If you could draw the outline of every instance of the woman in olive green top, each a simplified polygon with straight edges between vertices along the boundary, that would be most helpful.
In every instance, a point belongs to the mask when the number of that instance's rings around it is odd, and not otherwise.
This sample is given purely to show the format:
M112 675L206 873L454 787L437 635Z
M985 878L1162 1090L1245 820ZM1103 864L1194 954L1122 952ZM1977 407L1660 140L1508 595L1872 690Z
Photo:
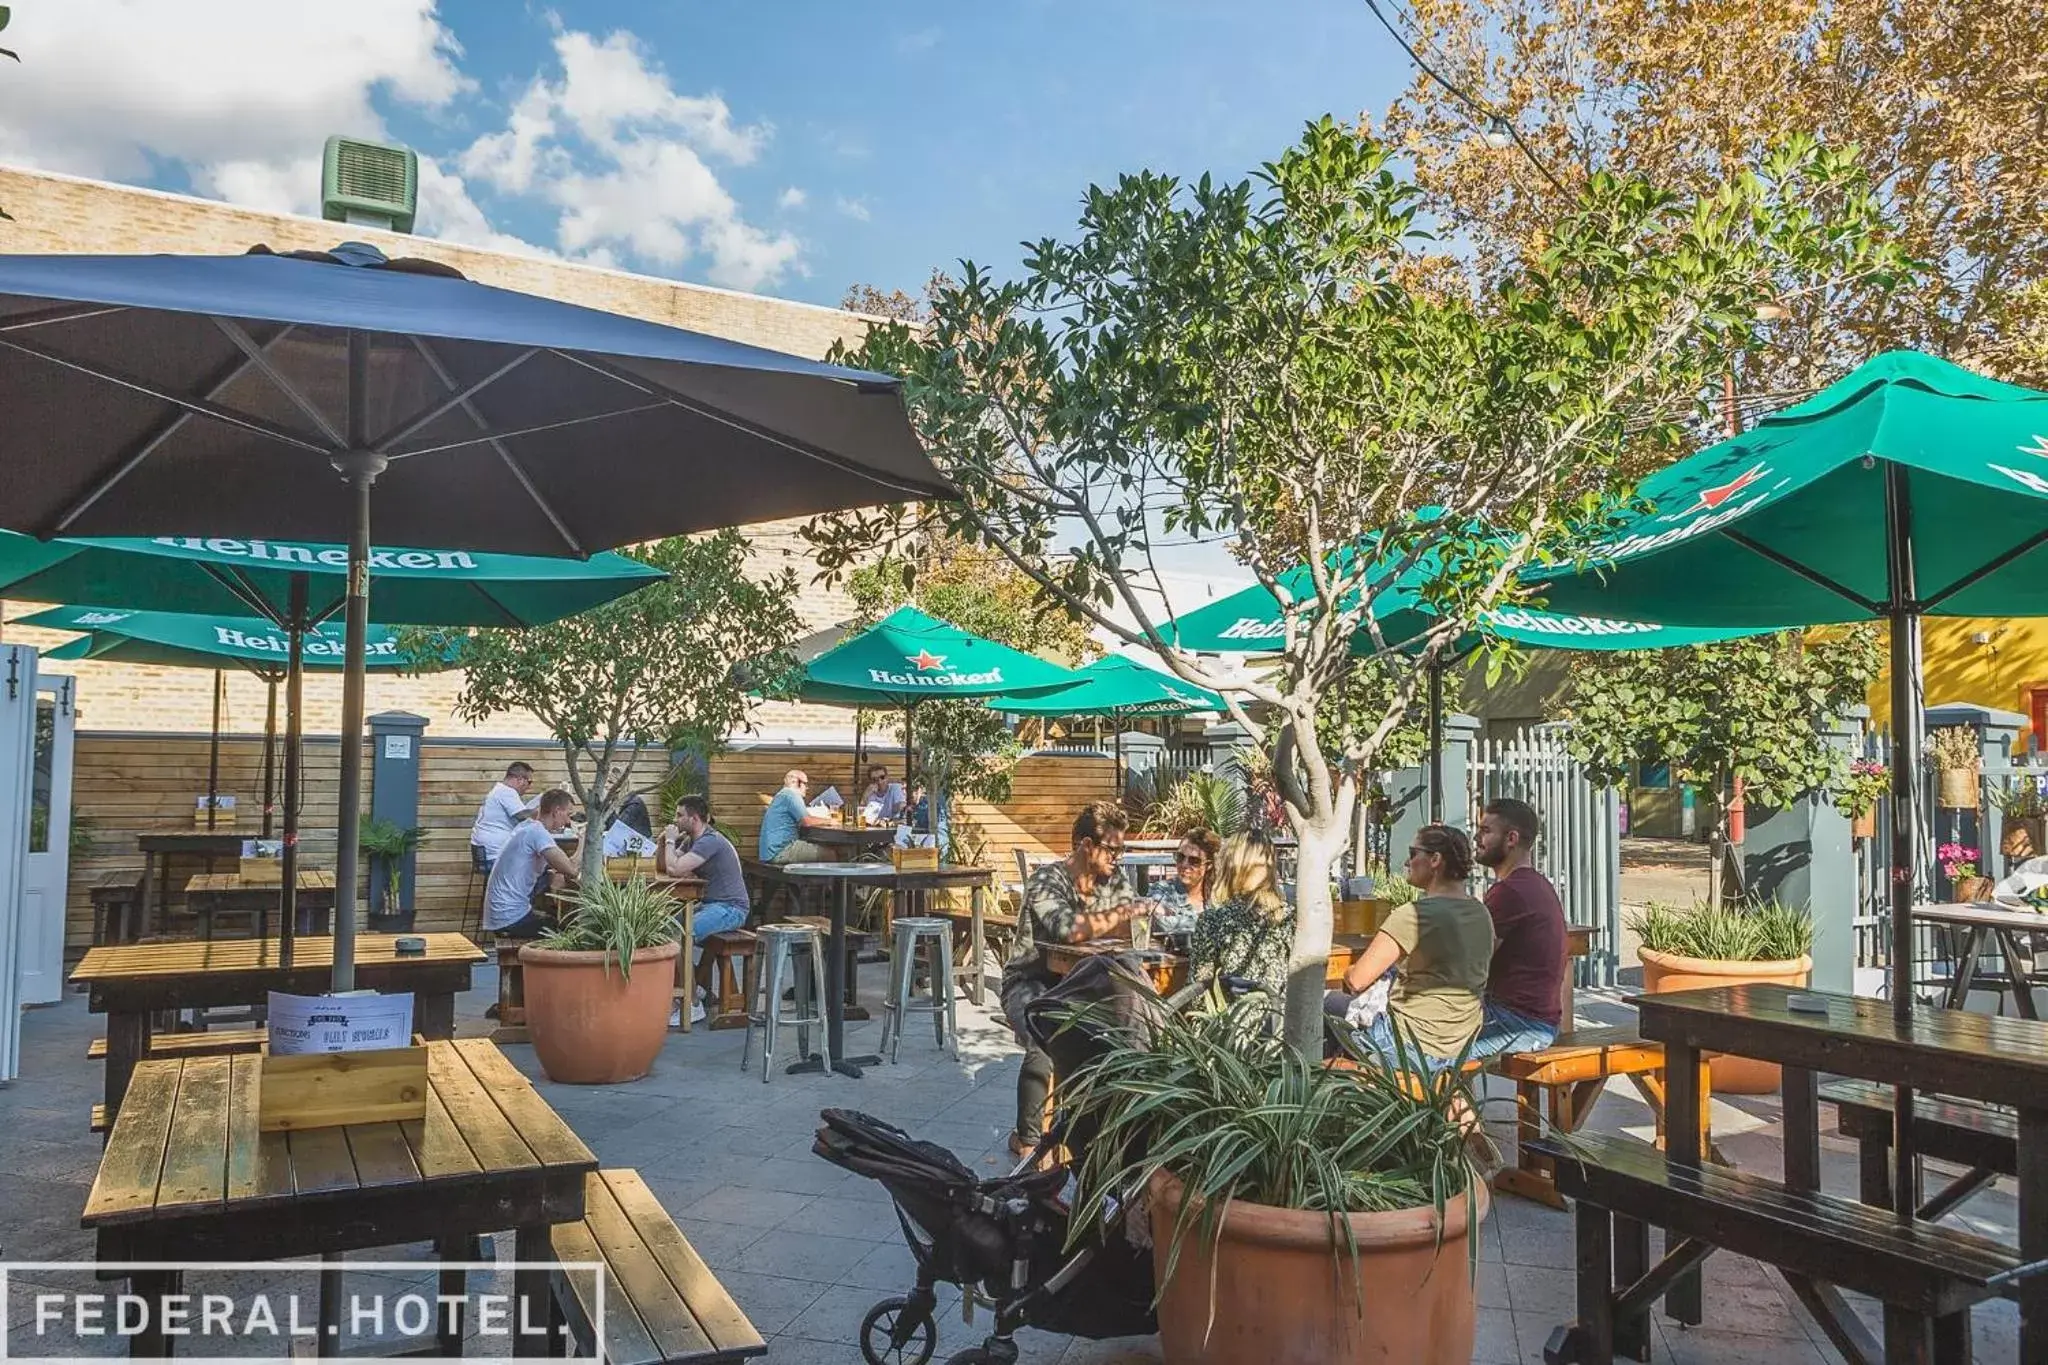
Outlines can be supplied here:
M1346 972L1344 988L1356 996L1391 968L1397 969L1385 1014L1353 1034L1360 1047L1391 1063L1396 1057L1396 1030L1412 1064L1417 1047L1423 1052L1422 1063L1433 1071L1451 1065L1471 1042L1481 1023L1483 994L1494 949L1492 919L1484 904L1465 890L1472 867L1471 844L1462 830L1435 824L1419 830L1408 852L1405 879L1421 893L1413 904L1394 908L1364 952Z

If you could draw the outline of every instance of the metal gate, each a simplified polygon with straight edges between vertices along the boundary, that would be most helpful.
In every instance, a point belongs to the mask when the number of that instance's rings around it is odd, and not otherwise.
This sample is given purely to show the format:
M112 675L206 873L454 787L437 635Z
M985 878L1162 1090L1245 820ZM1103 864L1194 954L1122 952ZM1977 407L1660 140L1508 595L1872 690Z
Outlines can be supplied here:
M1476 738L1467 775L1472 828L1476 828L1486 802L1507 796L1525 801L1536 809L1542 823L1533 863L1558 890L1568 923L1597 930L1593 950L1580 969L1581 984L1614 985L1620 936L1620 796L1616 790L1594 784L1567 750L1565 726L1559 724L1535 725L1506 738Z

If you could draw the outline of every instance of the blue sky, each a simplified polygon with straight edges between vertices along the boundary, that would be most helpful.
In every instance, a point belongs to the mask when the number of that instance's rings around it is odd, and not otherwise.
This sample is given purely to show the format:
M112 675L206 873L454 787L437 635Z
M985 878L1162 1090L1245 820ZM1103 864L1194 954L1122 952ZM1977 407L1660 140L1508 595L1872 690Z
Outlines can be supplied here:
M915 289L933 267L969 257L1007 273L1017 265L1019 240L1070 231L1083 188L1135 168L1240 175L1285 146L1309 117L1383 110L1408 79L1407 63L1358 0L1101 0L1097 3L657 3L635 0L525 7L496 0L357 0L347 30L334 28L335 9L238 0L136 5L116 0L20 0L8 36L25 61L0 82L0 159L300 211L316 207L318 144L331 131L393 135L425 156L421 231L835 305L853 281Z

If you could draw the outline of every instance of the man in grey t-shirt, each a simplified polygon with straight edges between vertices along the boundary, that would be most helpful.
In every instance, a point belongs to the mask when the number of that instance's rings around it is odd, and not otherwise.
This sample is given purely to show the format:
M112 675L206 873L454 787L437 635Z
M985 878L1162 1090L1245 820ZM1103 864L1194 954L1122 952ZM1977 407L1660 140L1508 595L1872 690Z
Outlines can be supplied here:
M667 875L701 877L707 885L691 920L694 940L744 925L750 910L750 899L735 847L712 823L706 797L686 794L679 800L674 822L663 831L658 865Z

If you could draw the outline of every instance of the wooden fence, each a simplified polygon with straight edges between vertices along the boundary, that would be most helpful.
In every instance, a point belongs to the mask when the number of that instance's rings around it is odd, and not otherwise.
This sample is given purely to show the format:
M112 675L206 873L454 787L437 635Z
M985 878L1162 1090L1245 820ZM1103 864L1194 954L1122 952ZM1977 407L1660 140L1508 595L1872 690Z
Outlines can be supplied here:
M134 838L144 829L190 825L195 798L205 793L209 744L206 736L81 732L75 747L73 800L92 848L72 858L66 924L67 949L75 956L91 943L90 887L110 871L138 876L143 863ZM512 760L524 760L536 768L536 790L566 783L561 751L542 742L438 739L428 734L420 745L420 822L425 831L416 861L416 927L423 931L455 929L482 890L472 885L468 835L480 800ZM999 806L966 798L957 803L958 814L987 840L986 862L1006 878L1013 875L1016 848L1033 854L1064 850L1074 813L1087 802L1115 796L1114 760L1099 754L1039 753L1021 760L1011 800ZM744 743L712 760L709 785L714 814L744 856L755 852L761 811L789 768L802 768L812 777L814 792L834 784L847 793L853 781L853 757L849 746L794 747L776 743ZM307 739L300 850L307 866L334 867L339 742L326 737ZM238 797L238 829L255 838L261 822L262 744L258 737L232 736L222 740L220 790ZM649 781L666 769L666 755L651 751L639 761ZM870 750L897 775L903 770L900 750ZM203 869L197 862L173 868L174 882Z

